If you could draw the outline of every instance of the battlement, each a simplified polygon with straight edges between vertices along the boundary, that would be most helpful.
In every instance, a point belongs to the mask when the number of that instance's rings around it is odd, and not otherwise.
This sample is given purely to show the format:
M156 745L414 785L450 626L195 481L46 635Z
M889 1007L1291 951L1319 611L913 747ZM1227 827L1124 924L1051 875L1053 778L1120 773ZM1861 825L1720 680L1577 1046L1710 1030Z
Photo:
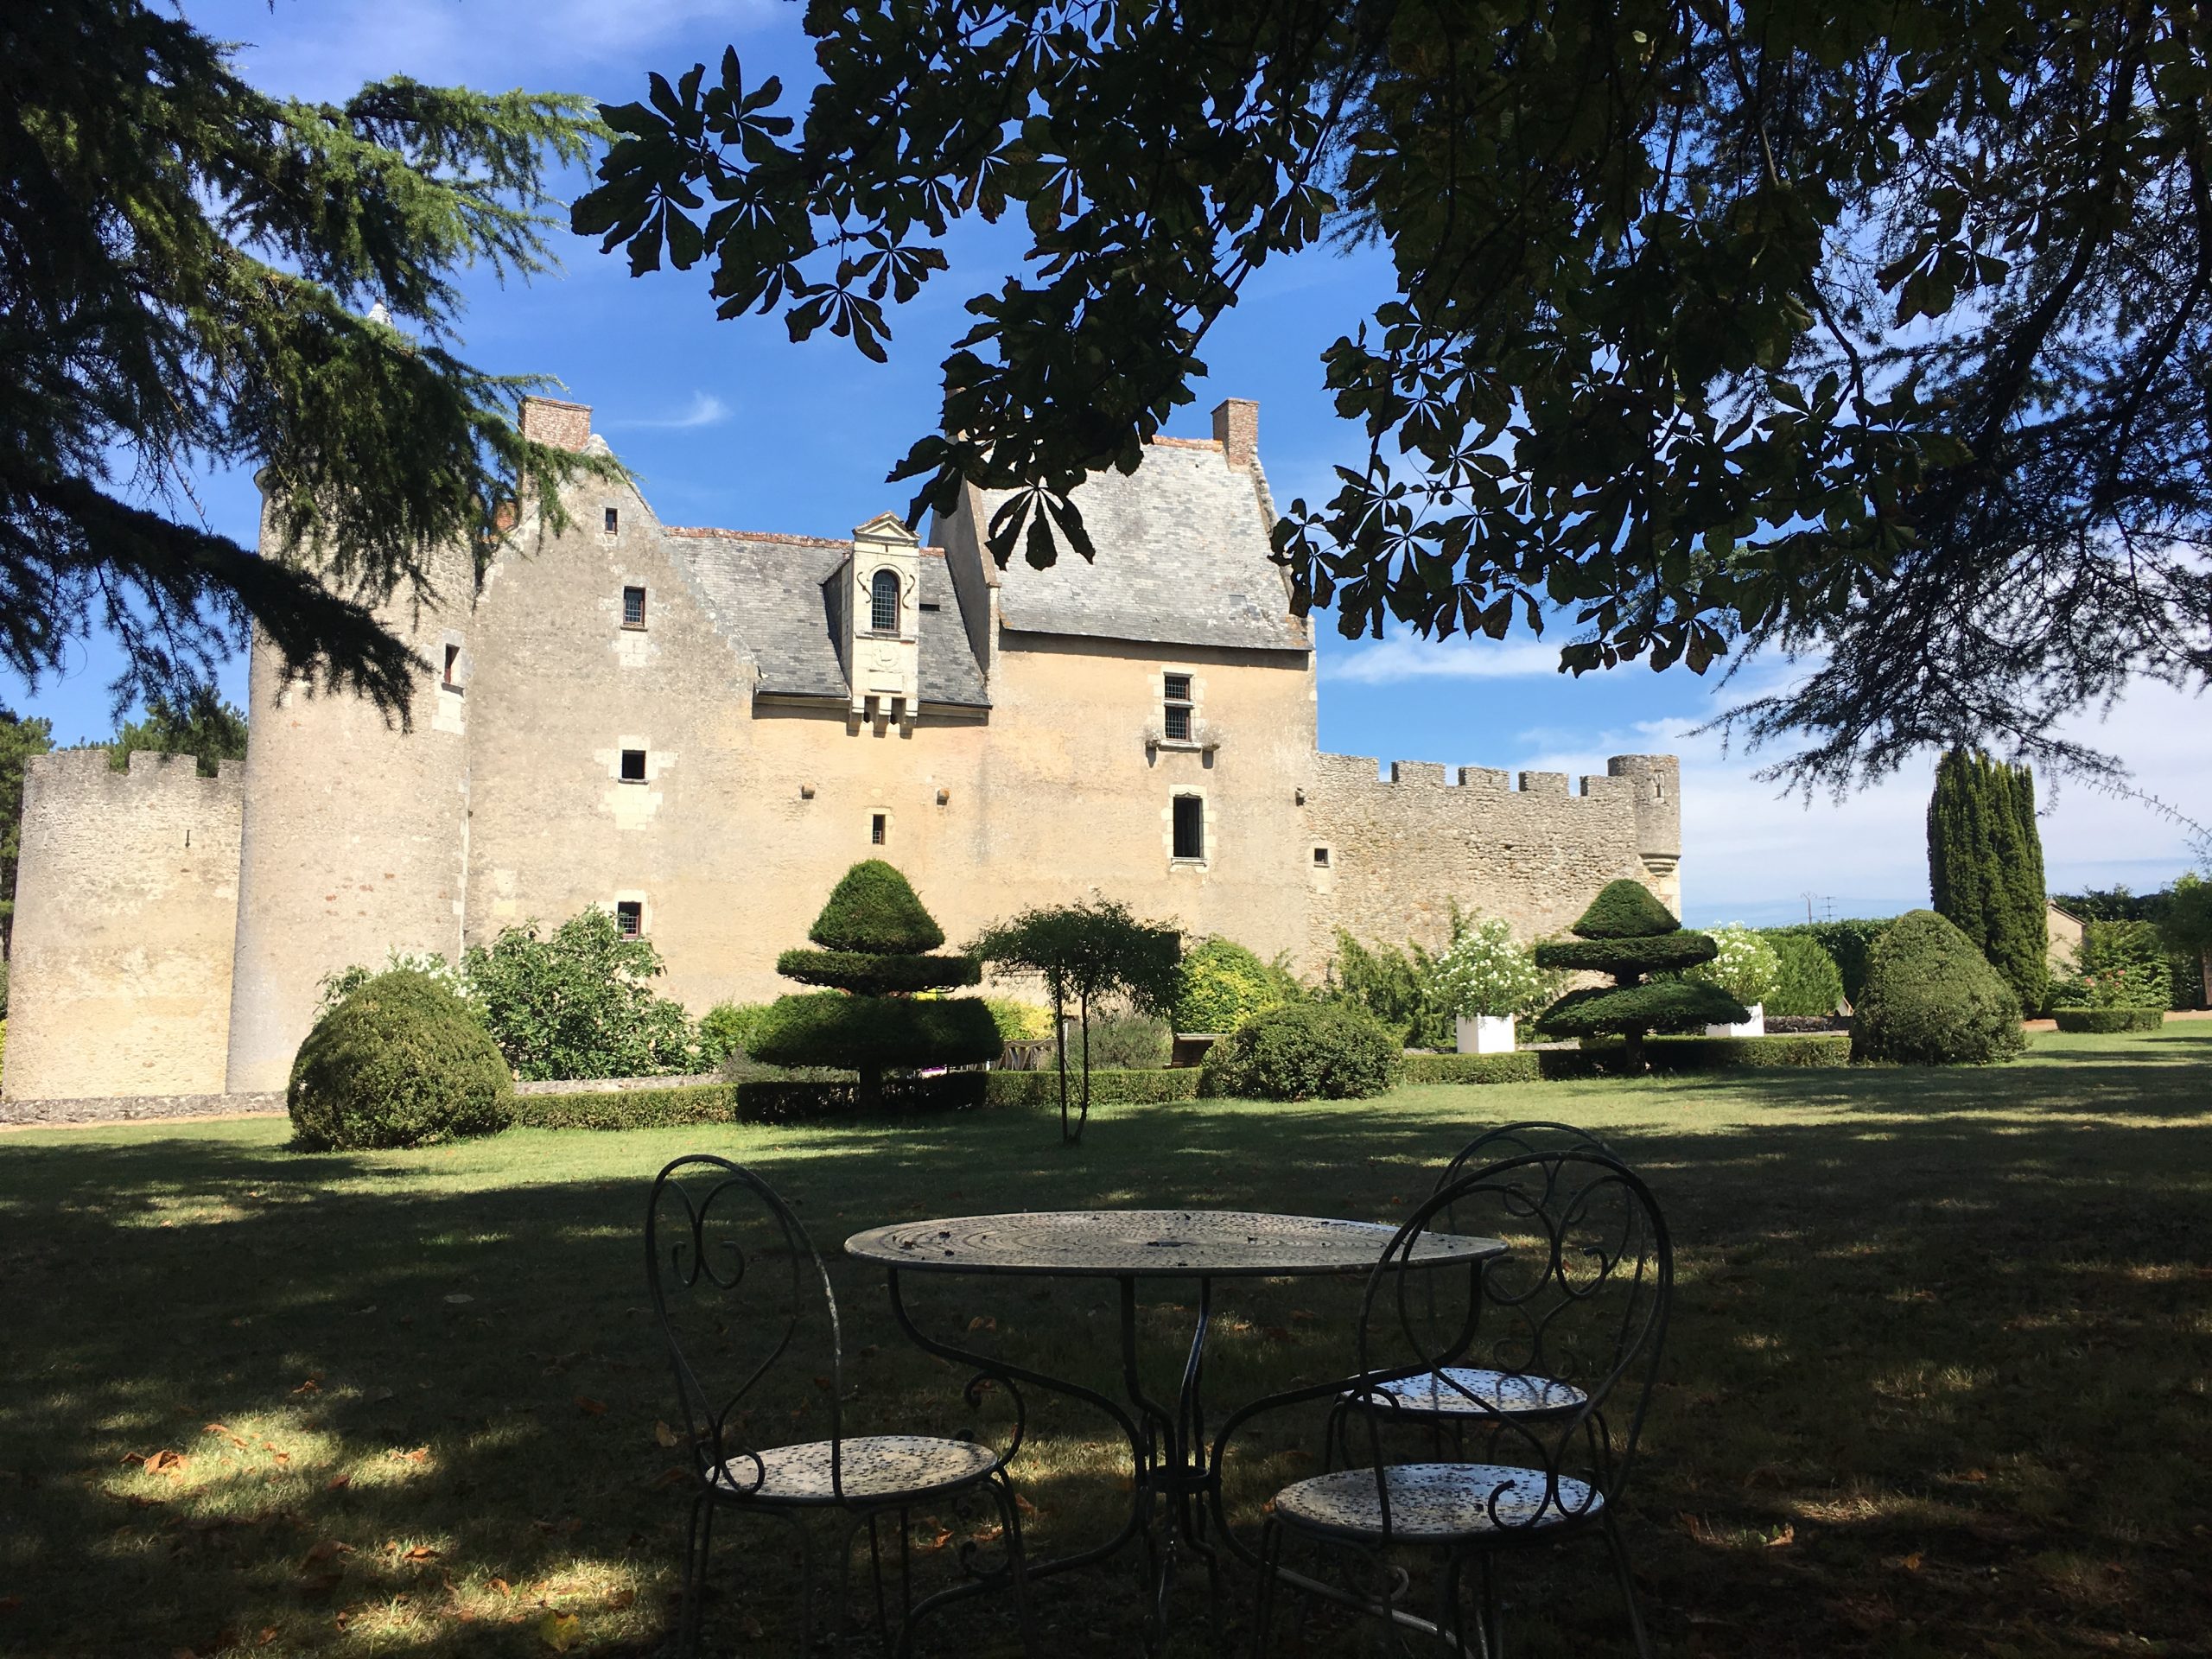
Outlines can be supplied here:
M1330 784L1343 785L1374 785L1378 787L1463 791L1486 797L1525 795L1570 799L1627 799L1633 795L1633 780L1617 769L1605 775L1583 775L1577 783L1567 773L1526 771L1516 774L1503 769L1471 766L1452 767L1438 762L1390 761L1386 771L1376 760L1367 757L1319 753L1315 756L1316 772ZM1608 767L1618 768L1622 762L1648 757L1612 757Z
M112 767L109 747L64 750L29 758L27 778L27 798L33 796L49 803L63 798L83 803L123 803L159 791L166 796L200 799L210 804L238 798L243 789L245 762L227 758L219 761L217 778L200 777L195 756L139 750L130 753L126 770Z

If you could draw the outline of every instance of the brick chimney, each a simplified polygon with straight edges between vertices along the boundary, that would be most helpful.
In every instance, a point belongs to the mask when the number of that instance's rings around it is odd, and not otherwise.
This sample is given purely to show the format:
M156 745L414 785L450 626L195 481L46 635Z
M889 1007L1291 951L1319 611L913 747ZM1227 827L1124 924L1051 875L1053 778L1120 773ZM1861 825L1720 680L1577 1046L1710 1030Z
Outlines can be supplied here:
M535 397L526 397L521 405L521 433L525 439L572 451L582 451L591 435L590 405Z
M1249 471L1257 456L1258 405L1256 401L1234 398L1224 400L1212 412L1214 439L1222 445L1227 464L1234 469Z

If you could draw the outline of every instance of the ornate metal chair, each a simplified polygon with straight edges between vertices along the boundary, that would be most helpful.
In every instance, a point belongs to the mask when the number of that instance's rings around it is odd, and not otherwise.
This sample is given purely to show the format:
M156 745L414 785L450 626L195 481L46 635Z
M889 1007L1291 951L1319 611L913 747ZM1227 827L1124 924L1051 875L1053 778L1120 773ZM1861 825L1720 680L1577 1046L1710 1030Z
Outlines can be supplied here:
M1369 1281L1358 1333L1358 1374L1344 1386L1364 1428L1365 1465L1329 1470L1276 1494L1262 1537L1257 1653L1267 1653L1275 1584L1286 1580L1443 1637L1455 1654L1500 1652L1494 1559L1502 1549L1558 1542L1594 1532L1607 1546L1639 1653L1651 1653L1615 1516L1655 1380L1672 1293L1671 1246L1663 1217L1644 1183L1617 1160L1586 1147L1522 1154L1461 1175L1427 1198L1392 1241ZM1507 1307L1555 1379L1571 1388L1533 1407L1484 1382L1462 1388L1452 1360L1468 1351L1482 1320ZM1410 1380L1455 1420L1459 1455L1395 1465L1383 1457L1383 1427L1410 1409L1401 1400ZM1415 1262L1420 1239L1444 1230L1501 1237L1511 1249L1475 1283ZM1282 1567L1283 1546L1295 1535L1324 1553L1349 1551L1370 1569L1369 1588L1343 1591ZM1389 1559L1406 1550L1433 1555L1438 1566L1434 1619L1416 1619L1400 1603L1407 1578ZM1480 1567L1479 1625L1471 1645L1461 1609L1463 1574L1471 1563ZM1489 1281L1510 1269L1516 1282L1499 1298Z
M650 1295L672 1360L693 1467L677 1651L696 1652L702 1586L717 1514L760 1515L785 1522L797 1537L801 1561L801 1653L810 1651L814 1567L807 1513L834 1510L847 1519L841 1563L849 1563L855 1539L866 1531L877 1634L887 1653L911 1654L916 1624L932 1605L912 1602L909 1510L925 1501L952 1507L980 1493L988 1498L1001 1527L1005 1561L990 1574L976 1571L974 1545L963 1546L963 1563L974 1576L1002 1577L1014 1592L1027 1646L1029 1618L1019 1508L999 1452L971 1439L903 1434L851 1436L842 1429L842 1349L837 1307L828 1275L799 1219L759 1176L721 1157L696 1154L669 1163L652 1185L645 1236ZM826 1407L828 1437L799 1444L765 1446L756 1440L748 1396L780 1360L807 1341L826 1344L829 1375L814 1376L811 1395ZM900 1612L895 1635L887 1606L884 1551L878 1524L889 1519L897 1524ZM702 1378L711 1359L718 1385Z

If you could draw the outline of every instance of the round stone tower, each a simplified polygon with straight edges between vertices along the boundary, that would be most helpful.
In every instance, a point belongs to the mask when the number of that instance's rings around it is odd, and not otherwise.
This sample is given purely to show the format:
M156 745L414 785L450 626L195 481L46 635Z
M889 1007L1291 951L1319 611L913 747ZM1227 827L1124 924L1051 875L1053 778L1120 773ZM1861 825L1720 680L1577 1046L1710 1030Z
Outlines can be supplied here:
M1638 851L1652 890L1678 918L1681 913L1680 863L1681 853L1678 760L1673 755L1629 755L1611 757L1606 764L1609 775L1630 780L1637 830Z
M286 675L281 656L257 630L251 646L249 725L226 1085L232 1092L283 1090L297 1046L309 1028L324 976L353 964L382 965L390 951L433 952L455 961L461 949L468 807L464 697L468 672L467 626L476 587L474 563L464 547L436 558L430 573L434 600L399 594L378 608L378 616L424 663L404 727L352 693L322 691Z

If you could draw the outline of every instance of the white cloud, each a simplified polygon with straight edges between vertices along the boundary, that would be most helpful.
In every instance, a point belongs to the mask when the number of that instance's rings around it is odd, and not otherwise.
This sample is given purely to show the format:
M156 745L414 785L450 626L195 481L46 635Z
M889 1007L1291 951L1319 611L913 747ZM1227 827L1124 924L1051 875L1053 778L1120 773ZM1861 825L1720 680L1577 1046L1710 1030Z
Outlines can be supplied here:
M721 424L728 420L733 411L720 397L703 391L695 391L688 406L676 412L659 416L607 419L601 423L610 429L626 429L671 430L687 430Z
M1560 648L1555 642L1519 637L1502 641L1460 636L1440 639L1401 635L1322 654L1319 676L1325 680L1350 683L1383 685L1428 679L1475 679L1554 676L1559 672Z

